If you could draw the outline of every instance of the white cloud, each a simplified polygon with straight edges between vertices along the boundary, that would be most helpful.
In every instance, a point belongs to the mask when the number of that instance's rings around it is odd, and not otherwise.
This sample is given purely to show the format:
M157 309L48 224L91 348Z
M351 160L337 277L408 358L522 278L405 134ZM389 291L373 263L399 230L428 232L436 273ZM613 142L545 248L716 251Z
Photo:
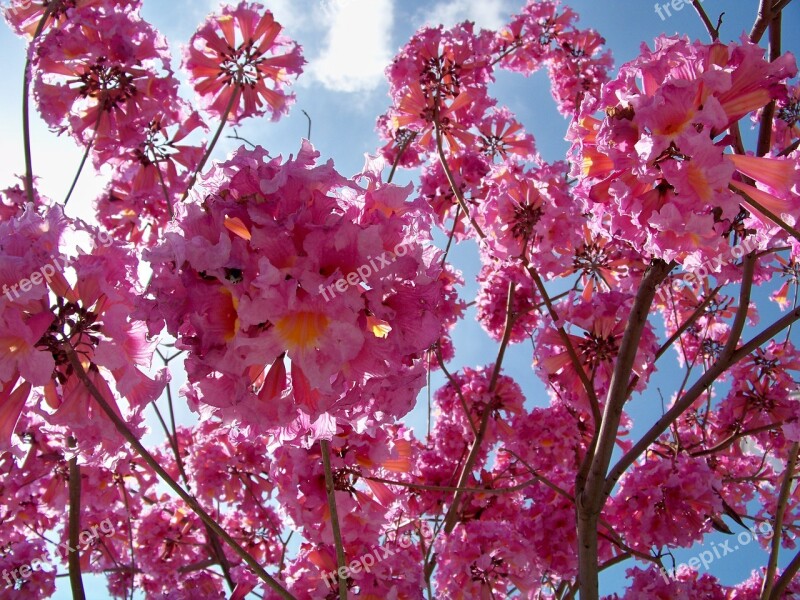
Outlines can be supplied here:
M475 22L477 26L489 29L497 29L508 22L512 10L509 6L508 0L446 0L426 11L421 15L427 24L434 25L442 24L449 27L466 20Z
M304 2L296 0L270 0L264 4L273 14L276 20L282 25L284 29L283 33L291 37L296 38L298 31L304 28L309 22L308 15L313 12L310 10L312 7L310 2Z
M331 90L345 92L361 92L373 90L384 81L384 70L392 59L391 44L394 16L394 0L327 0L323 8L327 29L324 46L318 56L310 61L308 72L325 87Z

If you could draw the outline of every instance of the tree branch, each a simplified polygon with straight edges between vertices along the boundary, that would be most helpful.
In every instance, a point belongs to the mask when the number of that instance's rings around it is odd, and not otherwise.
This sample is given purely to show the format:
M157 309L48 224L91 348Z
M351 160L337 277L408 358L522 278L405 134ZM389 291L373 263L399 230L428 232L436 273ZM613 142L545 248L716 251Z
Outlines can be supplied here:
M795 468L800 450L800 443L795 442L790 450L776 507L773 528L773 534L767 568L764 576L761 593L760 600L769 600L773 589L773 582L777 569L782 537L783 522L787 507L787 502L791 492Z
M772 0L760 0L757 16L749 36L750 41L755 44L758 44L772 19Z
M717 41L719 38L719 31L722 20L722 15L720 15L717 27L714 26L704 8L700 3L701 0L691 0L693 6L703 22L710 36L712 41Z
M780 600L784 597L784 593L795 576L800 569L800 552L794 556L794 557L778 579L770 595L769 600Z
M494 394L506 348L509 342L512 328L515 319L512 308L515 286L513 280L509 285L506 306L506 320L504 332L488 391L489 403L484 409L478 433L473 443L461 473L456 487L465 488L468 479L477 460L484 437L486 433L493 408L494 400ZM458 510L464 493L460 490L455 492L453 500L445 516L444 523L444 530L447 535L453 530L458 520Z
M30 87L31 57L34 49L34 45L40 36L52 12L54 5L48 2L27 49L23 78L22 118L23 136L23 147L25 166L24 186L28 203L34 204L35 199L33 183L33 173L30 128Z
M69 459L69 500L68 557L69 577L73 600L85 600L85 594L82 580L80 558L80 545L79 536L81 532L81 471L77 461L77 454ZM70 446L75 446L75 439L70 437Z
M69 343L64 342L61 346L75 374L101 409L115 426L117 430L152 469L200 518L207 525L243 560L263 582L285 600L298 600L290 593L276 580L240 545L201 507L199 503L174 480L155 459L130 430L124 420L114 411L88 376L77 354Z
M771 339L800 318L800 306L782 317L736 350L725 360L717 360L706 372L644 435L617 463L610 472L605 485L605 493L609 494L620 477L649 447L661 434L665 432L674 421L694 403L697 399L719 376L754 350ZM731 343L729 338L729 344L723 350L723 354L727 350ZM749 285L747 292L749 305Z
M239 100L239 94L241 87L239 83L235 83L233 87L230 99L223 114L218 128L204 155L194 171L187 187L181 199L181 202L185 201L210 157L225 127L236 102Z
M335 496L335 489L330 460L330 441L323 439L320 442L321 451L325 475L325 486L329 509L335 547L337 562L337 571L339 596L340 600L347 600L348 596L347 587L347 578L342 576L342 570L347 568L347 565L340 528Z
M756 156L760 157L765 155L771 150L772 129L776 106L776 102L773 98L763 109L760 122ZM772 19L769 25L769 59L771 63L775 61L781 56L781 36L782 22L781 13L777 12Z
M609 386L604 413L599 428L595 434L594 453L588 453L583 462L590 465L585 485L578 481L576 487L576 510L578 519L580 600L598 600L599 596L597 561L598 557L598 519L606 497L603 484L617 437L635 358L658 284L669 274L675 264L657 260L652 263L645 273L632 307L625 329Z

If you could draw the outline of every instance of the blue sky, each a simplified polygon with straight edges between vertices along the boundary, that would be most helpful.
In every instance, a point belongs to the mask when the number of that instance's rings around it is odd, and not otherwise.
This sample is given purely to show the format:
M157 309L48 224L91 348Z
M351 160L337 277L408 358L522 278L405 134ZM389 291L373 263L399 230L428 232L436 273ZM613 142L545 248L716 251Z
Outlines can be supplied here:
M273 155L295 153L308 128L304 109L313 119L312 140L324 159L333 158L338 169L345 175L357 174L364 162L364 154L374 152L380 141L374 131L375 118L388 108L387 85L382 72L398 48L423 24L443 22L449 25L467 18L484 27L497 27L522 5L523 0L299 0L274 0L265 2L292 37L302 44L309 66L296 87L297 102L290 115L277 124L265 120L245 122L238 134L266 147ZM688 35L705 41L709 38L691 6L658 14L654 0L577 0L565 2L581 15L581 26L599 30L612 50L616 66L635 57L642 42L652 45L653 38L662 33ZM529 78L500 73L493 89L501 104L507 105L536 137L538 148L546 160L562 159L568 144L563 139L568 124L555 110L544 72ZM0 187L13 183L13 174L23 171L19 117L24 43L0 26L0 52L6 65L0 72L0 112L7 118L0 120ZM43 192L55 198L62 198L80 160L80 153L70 140L57 138L34 118L33 143L36 170ZM189 38L208 11L219 4L213 0L144 0L143 15L164 33L173 46L174 66L179 65L180 45ZM495 359L494 345L470 317L457 329L455 367L485 365ZM704 6L715 22L720 12L726 12L720 36L725 41L736 39L751 28L758 2L754 0L704 0ZM512 348L506 359L507 372L519 379L531 404L546 405L546 393L530 369L531 345L521 344ZM764 563L766 555L753 544L712 565L711 571L728 584L742 580L751 569ZM83 175L68 213L90 219L90 200L103 188L103 175ZM467 283L463 296L470 301L474 296L477 255L473 247L465 246L450 254L455 265L463 270ZM655 391L634 401L631 411L640 422L651 422L661 410ZM672 358L667 356L651 389L661 386L668 399L676 369L665 368ZM620 589L623 570L618 569L603 577L601 590L608 592ZM800 22L800 3L793 3L784 15L786 32ZM219 159L239 145L234 140L223 139L215 154ZM411 418L424 436L424 409L422 405ZM89 598L105 598L104 587L89 583ZM798 52L796 36L784 35L785 47ZM676 556L685 560L705 548L697 548ZM69 592L62 588L55 598L69 598ZM443 382L434 377L434 389ZM718 536L706 542L707 549Z

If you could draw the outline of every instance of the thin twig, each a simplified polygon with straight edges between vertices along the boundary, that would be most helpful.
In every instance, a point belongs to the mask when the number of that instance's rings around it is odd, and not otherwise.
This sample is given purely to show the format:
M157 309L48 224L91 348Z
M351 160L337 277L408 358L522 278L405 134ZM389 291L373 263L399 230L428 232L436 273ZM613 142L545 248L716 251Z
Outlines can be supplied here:
M720 15L717 27L714 26L704 8L700 3L702 0L691 0L693 6L703 22L710 36L712 41L717 41L719 38L719 31L722 19L722 15Z
M387 179L387 184L392 183L393 179L402 157L408 147L418 135L417 132L406 132L406 135L403 139L398 147L398 152L392 164L389 175Z
M437 359L442 370L458 397L466 418L474 435L477 437L478 433L478 429L471 418L468 406L462 392L461 387L448 370L446 366L441 353L441 349L438 342L435 345L435 351Z
M756 155L760 157L765 155L771 150L772 130L776 107L776 100L772 99L763 109L760 121ZM781 33L782 23L781 12L775 13L769 25L769 61L773 62L780 58L781 52Z
M449 252L451 248L457 226L459 221L461 209L460 205L457 205L453 225L450 232L445 250L443 254L441 264L441 268L444 268Z
M587 394L588 400L592 411L595 427L599 425L601 416L598 399L594 388L586 373L569 336L563 326L557 326L556 329L561 339L570 358L577 375L581 382L583 387ZM529 264L524 264L524 267L529 274L537 288L539 293L542 298L549 315L555 324L560 320L542 280L535 268Z
M729 189L742 197L749 204L771 220L776 225L783 229L793 237L799 241L800 241L800 232L788 224L779 217L751 197L748 193L734 185L730 183Z
M164 195L167 206L170 219L174 219L174 210L169 192L160 169L160 164L157 160L156 162L152 163L156 170L162 191Z
M241 141L250 146L254 149L257 148L257 145L245 138L239 136L237 129L233 126L234 135L229 135L225 137L228 139L232 139L236 140Z
M498 380L506 348L509 342L515 318L513 311L513 301L515 289L515 284L512 280L509 285L506 306L506 320L504 332L488 391L489 402L484 409L478 433L473 443L461 473L456 487L464 488L476 462L486 433L493 409L494 397L493 397ZM444 523L444 530L447 535L453 530L458 520L458 512L463 492L457 491L454 495L453 500L445 516Z
M104 111L98 108L98 114L91 137L87 145L75 176L63 203L64 206L66 207L75 189L97 137L100 124Z
M301 109L301 111L306 117L308 121L307 136L306 138L310 143L311 139L312 121L310 116L305 110Z
M456 492L480 494L495 495L499 495L511 493L523 490L539 480L538 476L527 480L519 484L507 487L495 488L478 488L468 487L446 486L423 484L411 483L370 476L361 476L365 479L386 484L426 491L439 492Z
M232 90L231 97L222 116L219 126L204 155L196 168L182 197L181 202L185 201L210 157L226 125L235 104L239 99L240 83L235 83Z
M439 121L439 106L437 101L434 111L435 115L434 124L437 152L442 167L449 185L455 196L457 202L466 217L478 235L480 239L485 239L486 235L471 215L462 192L456 184L455 178L447 161L443 145L443 138Z

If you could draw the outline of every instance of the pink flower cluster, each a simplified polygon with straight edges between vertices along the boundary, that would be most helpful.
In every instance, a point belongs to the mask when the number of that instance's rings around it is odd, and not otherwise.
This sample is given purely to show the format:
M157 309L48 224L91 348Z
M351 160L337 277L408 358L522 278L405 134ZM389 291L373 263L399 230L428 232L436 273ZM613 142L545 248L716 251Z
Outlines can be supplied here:
M798 172L796 160L786 157L757 157L724 152L732 142L730 127L749 113L788 96L785 80L797 73L793 55L787 54L772 63L765 61L763 48L746 41L732 45L691 43L687 39L660 37L652 51L644 47L640 57L622 67L617 78L604 87L600 97L586 99L570 130L575 167L572 174L581 178L576 190L594 216L594 228L610 231L648 257L678 262L690 271L724 253L730 237L757 235L762 247L782 232L759 208L764 207L781 217L798 213Z
M800 443L800 404L794 394L800 357L786 326L798 313L800 188L797 67L789 53L767 60L756 42L703 43L662 36L609 80L611 60L598 33L577 27L577 14L555 1L529 1L496 32L469 24L419 29L387 68L391 105L377 123L383 147L354 178L344 177L305 140L296 155L275 158L264 147L240 148L223 160L208 162L225 127L252 117L280 119L295 101L289 87L305 66L300 48L264 6L244 0L210 15L184 47L182 65L197 99L182 99L166 40L143 19L138 0L14 0L3 14L14 31L29 41L27 85L46 124L83 146L87 164L111 166L111 179L94 206L100 229L68 216L62 206L41 195L29 160L20 185L0 193L0 509L0 568L13 572L47 551L46 539L69 543L68 512L78 513L84 526L107 518L115 532L80 552L81 570L105 574L112 597L183 598L337 598L343 585L351 598L565 598L585 582L580 520L600 451L608 451L610 464L600 464L595 555L599 566L635 557L622 598L759 599L766 569L731 587L693 568L663 577L670 551L700 542L712 531L783 520L782 543L790 548L800 513L800 487L781 490ZM569 118L570 161L545 162L521 120L490 94L498 68L525 75L547 69L558 109ZM478 366L447 367L456 357L452 331L473 305L478 324L501 349ZM134 454L118 431L145 435L144 410L152 407L167 439L149 454L189 496L165 494L148 453ZM469 305L460 296L464 277L447 263L453 243L478 242L477 298ZM652 388L657 363L673 345L686 377L660 406ZM757 288L781 277L771 295L785 324L741 350L768 309L756 310ZM63 564L57 560L0 596L51 594ZM169 367L181 357L187 375L179 399L199 416L191 427L176 426ZM428 436L417 435L400 420L417 408L435 370L443 385L428 391ZM538 397L527 397L510 361L529 366L545 385ZM739 126L747 118L763 127L756 152L746 152ZM643 402L654 420L681 403L683 410L661 429L632 409ZM390 183L398 168L419 169L418 187ZM433 245L436 226L448 237L445 252ZM674 286L679 266L697 285ZM231 538L226 540L200 516L204 510ZM267 570L272 580L248 566L242 551ZM361 556L382 556L366 570ZM165 391L169 414L155 404ZM150 364L157 350L165 368Z
M423 243L427 233L414 221L415 211L403 205L403 189L380 183L379 172L365 171L366 188L339 175L330 164L315 165L318 153L305 141L296 159L268 159L265 151L240 149L230 160L215 165L200 183L192 201L178 207L177 218L165 233L164 242L147 254L155 273L149 292L155 299L147 313L153 333L161 329L163 319L180 347L188 351L189 386L185 392L192 405L202 404L226 419L239 419L264 431L286 426L298 433L312 423L320 434L335 432L336 423L354 422L360 418L387 419L407 414L425 380L423 355L443 330L443 321L456 307L446 300L450 279L441 267L440 252ZM317 291L402 243L408 251L369 279L369 288L361 283L326 301Z

